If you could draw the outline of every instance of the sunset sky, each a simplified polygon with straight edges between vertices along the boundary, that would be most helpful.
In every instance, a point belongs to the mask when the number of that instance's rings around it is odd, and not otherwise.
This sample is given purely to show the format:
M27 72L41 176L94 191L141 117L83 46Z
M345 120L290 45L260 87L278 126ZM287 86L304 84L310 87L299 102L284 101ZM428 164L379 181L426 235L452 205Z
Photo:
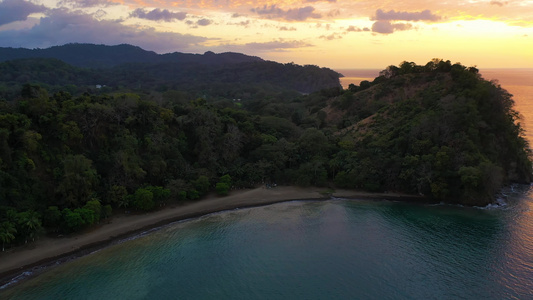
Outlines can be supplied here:
M389 65L396 65L405 60L423 64L435 57L482 68L510 67L515 68L533 68L533 0L517 1L472 0L468 1L448 0L439 1L335 0L262 1L230 0L23 0L0 0L0 47L44 48L69 43L89 43L113 45L127 43L160 53L176 52L202 53L206 51L221 52L239 52L285 63L311 64L333 68L384 68Z

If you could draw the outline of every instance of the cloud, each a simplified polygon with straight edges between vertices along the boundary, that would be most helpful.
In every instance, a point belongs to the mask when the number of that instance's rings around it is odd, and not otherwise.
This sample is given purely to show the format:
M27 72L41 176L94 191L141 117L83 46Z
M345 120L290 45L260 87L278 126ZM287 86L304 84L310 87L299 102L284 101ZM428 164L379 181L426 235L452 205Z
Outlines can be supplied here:
M262 51L273 51L294 48L295 48L309 47L313 45L300 41L293 40L291 41L287 41L280 39L281 40L270 41L272 42L256 43L248 43L244 45L248 48L251 48L255 50Z
M491 6L492 5L496 5L501 7L507 4L508 2L492 1L490 1Z
M259 43L255 42L238 45L233 44L226 44L214 47L215 49L212 51L218 51L223 52L228 51L244 53L257 53L280 52L284 52L290 49L300 48L307 47L313 47L314 45L301 41L295 40L289 40L280 39L271 41Z
M341 39L342 37L343 36L334 33L330 35L323 35L318 38L320 38L326 40L330 40Z
M353 26L349 26L346 30L346 32L367 32L371 30L367 27L361 28Z
M32 14L46 11L45 7L41 5L37 5L27 1L23 0L5 0L2 2L0 2L0 25L8 24L17 21L23 21L27 20L28 16Z
M136 8L130 15L131 17L135 17L154 21L158 21L171 22L175 20L184 20L188 14L184 12L172 12L166 9L162 10L158 8L154 9L150 11L145 11L147 10L140 8Z
M249 20L245 20L247 21L233 22L229 22L225 24L230 25L234 25L238 26L247 27L251 24L251 21Z
M202 26L207 26L211 24L212 24L212 20L207 19L203 18L205 19L201 19L196 22L197 25Z
M337 1L335 0L306 0L303 2L312 2L310 3L315 2L328 2L333 3Z
M119 3L115 3L109 0L62 0L57 3L61 6L63 6L69 4L73 7L78 8L86 8L100 6L106 7L116 5Z
M298 30L294 27L290 27L283 26L279 27L279 30L282 31L294 31Z
M289 21L304 21L310 18L321 18L320 14L314 12L315 8L311 6L306 6L306 7L284 10L278 7L274 4L275 5L268 6L266 5L261 8L259 7L251 10L259 15L263 15L269 18L276 19L283 19Z
M392 10L386 12L380 9L378 9L375 16L372 17L371 20L378 21L437 21L443 18L442 17L432 14L430 10L426 10L419 12L403 12Z
M162 53L178 51L188 51L209 39L199 36L169 32L160 32L152 28L139 29L125 26L118 20L97 20L91 15L85 14L79 11L71 12L65 9L55 9L48 11L48 17L41 18L40 23L29 29L0 31L0 46L11 47L42 48L69 43L117 44L126 43L136 45L146 49Z
M372 32L380 33L385 34L390 34L396 31L408 30L412 28L412 25L408 23L392 23L388 21L376 21L372 26Z

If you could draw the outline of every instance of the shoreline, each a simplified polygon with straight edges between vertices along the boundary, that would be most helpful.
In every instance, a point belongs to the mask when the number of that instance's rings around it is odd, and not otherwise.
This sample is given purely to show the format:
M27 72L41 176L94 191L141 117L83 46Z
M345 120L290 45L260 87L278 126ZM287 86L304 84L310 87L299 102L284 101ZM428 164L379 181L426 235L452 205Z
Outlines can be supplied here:
M68 261L88 254L144 232L176 222L199 217L214 213L243 208L249 208L285 202L303 200L327 200L333 198L400 200L426 203L427 199L418 196L389 193L368 193L359 191L342 189L326 192L326 188L309 187L305 188L289 186L280 186L269 189L262 187L245 190L233 190L227 197L218 197L214 195L210 195L202 200L180 204L172 204L165 208L150 213L126 215L122 214L114 216L107 221L102 220L100 225L85 232L57 238L43 237L28 245L16 248L9 252L0 252L0 287L9 284L8 288L17 283L8 284L28 271L35 273L22 280L41 274L38 270L44 270L52 265Z

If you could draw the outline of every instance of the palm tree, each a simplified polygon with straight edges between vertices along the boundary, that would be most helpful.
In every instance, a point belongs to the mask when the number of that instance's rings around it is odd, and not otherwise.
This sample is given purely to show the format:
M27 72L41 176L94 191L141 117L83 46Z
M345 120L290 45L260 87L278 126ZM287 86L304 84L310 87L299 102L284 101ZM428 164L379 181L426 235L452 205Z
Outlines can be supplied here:
M34 237L36 232L40 229L41 229L41 223L40 216L37 212L33 211L26 211L28 212L21 213L20 225L22 225L22 226L27 233L26 240L27 243L27 237L31 237L34 242Z
M6 221L4 221L4 222L0 224L0 240L2 240L2 251L6 250L5 249L5 243L8 243L12 241L15 237L14 235L17 231L14 224L10 222Z

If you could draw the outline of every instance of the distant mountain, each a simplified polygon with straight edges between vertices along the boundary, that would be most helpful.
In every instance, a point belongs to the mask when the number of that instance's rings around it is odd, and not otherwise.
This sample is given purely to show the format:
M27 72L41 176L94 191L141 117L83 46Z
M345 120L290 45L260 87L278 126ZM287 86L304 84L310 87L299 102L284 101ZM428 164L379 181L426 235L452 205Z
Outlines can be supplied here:
M128 63L147 63L151 64L158 63L207 64L222 65L249 62L265 61L258 57L235 53L230 52L217 54L209 51L203 54L197 54L181 53L177 52L164 54L158 54L152 51L147 51L139 47L126 44L113 46L75 43L61 46L56 46L45 49L8 48L0 47L0 62L17 59L32 58L53 58L61 60L69 64L80 67L99 68L111 67Z
M203 54L193 54L177 53L159 54L130 45L111 46L87 44L68 44L44 49L0 48L0 98L8 99L19 93L21 86L26 83L45 84L50 91L61 90L66 86L75 94L96 86L105 86L108 91L128 90L164 92L168 90L184 91L198 97L222 99L250 99L265 98L285 92L300 93L310 93L323 89L340 88L340 74L330 69L311 65L301 66L293 63L285 64L264 60L258 57L235 53L224 53L216 54L209 51Z

